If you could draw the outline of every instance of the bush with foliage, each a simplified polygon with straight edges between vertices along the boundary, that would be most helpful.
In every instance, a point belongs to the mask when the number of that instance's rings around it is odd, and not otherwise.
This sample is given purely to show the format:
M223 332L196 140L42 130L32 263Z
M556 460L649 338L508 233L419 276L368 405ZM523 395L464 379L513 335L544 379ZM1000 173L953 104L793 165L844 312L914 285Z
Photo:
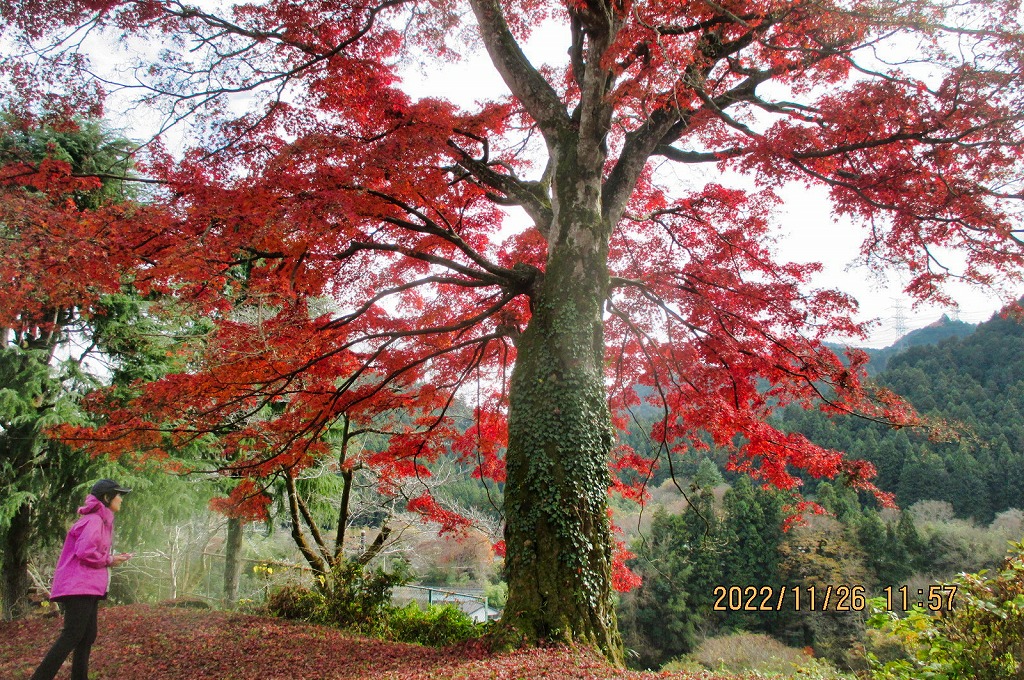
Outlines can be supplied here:
M497 581L499 582L488 584L485 588L485 594L489 606L498 609L503 609L508 599L508 584L504 581Z
M333 568L329 578L323 580L327 619L326 623L372 635L378 635L386 630L385 625L391 609L391 594L393 587L407 583L409 575L403 570L389 572L382 569L368 570L355 561L343 561Z
M787 646L768 635L759 633L738 632L733 634L704 640L694 652L668 663L661 669L666 672L687 671L696 673L708 670L736 674L756 673L756 677L798 677L804 680L839 680L847 677L825 661L808 656L807 651Z
M957 586L952 609L931 614L915 607L902 619L886 611L881 600L872 600L872 615L868 621L869 626L886 632L900 641L907 651L907 657L882 663L874 657L873 677L877 680L915 680L929 678L948 680L1002 680L1021 677L1024 672L1024 543L1012 543L1009 555L998 570L962 575L952 582Z
M391 609L391 592L393 587L407 583L408 575L401 571L388 572L381 569L371 570L354 561L344 561L335 566L330 573L319 577L319 587L316 591L295 585L287 586L271 593L266 604L267 611L276 616L299 619L337 627L368 635L381 636L386 633Z
M323 593L295 584L290 584L273 590L269 595L265 605L265 611L273 616L281 618L314 622L323 622L326 618L326 605Z
M453 605L433 606L424 611L414 603L402 608L395 608L391 603L391 589L408 581L405 571L387 572L381 569L369 570L350 560L335 567L329 576L321 577L320 588L315 590L292 584L275 590L268 597L265 611L275 616L332 626L366 635L432 646L444 646L478 637L482 629L468 616Z
M426 610L421 609L416 603L410 603L404 607L393 609L389 617L389 638L400 641L431 646L445 646L476 638L480 635L481 627L476 625L469 616L452 604L432 605Z

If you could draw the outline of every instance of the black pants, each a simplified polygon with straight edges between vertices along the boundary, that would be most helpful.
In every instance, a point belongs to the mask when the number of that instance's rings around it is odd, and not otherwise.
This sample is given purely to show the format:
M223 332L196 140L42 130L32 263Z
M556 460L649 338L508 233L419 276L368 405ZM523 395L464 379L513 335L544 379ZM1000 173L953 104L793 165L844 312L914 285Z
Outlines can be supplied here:
M91 648L97 637L97 628L98 596L71 596L62 600L61 604L64 614L64 625L63 630L30 680L53 680L68 655L73 653L71 676L71 680L87 680L89 659Z

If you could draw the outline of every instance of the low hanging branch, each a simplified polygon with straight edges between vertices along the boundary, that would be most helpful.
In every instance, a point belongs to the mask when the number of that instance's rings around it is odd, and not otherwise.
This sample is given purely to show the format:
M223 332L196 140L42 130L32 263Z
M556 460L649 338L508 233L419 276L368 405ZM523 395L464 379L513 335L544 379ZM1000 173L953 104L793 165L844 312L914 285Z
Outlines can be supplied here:
M302 529L302 519L300 515L304 506L297 492L294 477L285 470L284 474L291 524L291 534L294 542L316 575L325 575L329 573L332 565L326 558L322 545L318 544L319 551L310 545ZM311 528L316 526L308 516L308 510L304 515L310 523Z

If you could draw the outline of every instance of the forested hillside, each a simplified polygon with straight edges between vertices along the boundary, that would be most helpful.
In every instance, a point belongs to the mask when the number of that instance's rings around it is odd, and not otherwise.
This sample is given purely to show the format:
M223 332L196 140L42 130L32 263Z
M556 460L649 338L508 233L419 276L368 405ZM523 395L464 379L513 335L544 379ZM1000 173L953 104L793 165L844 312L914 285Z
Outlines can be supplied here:
M924 327L910 331L891 345L881 349L869 348L865 350L871 358L871 362L867 367L868 373L874 375L884 370L887 366L889 359L913 347L934 345L948 339L956 339L966 337L975 331L976 325L964 322L957 319L950 319L947 315L943 315L939 320Z
M878 487L896 493L899 505L905 508L921 500L950 501L957 515L987 522L1007 508L1024 506L1024 326L1018 320L995 317L966 337L945 339L937 344L914 346L888 359L887 367L874 378L908 399L923 414L944 420L955 427L959 436L932 442L927 431L897 430L857 419L832 420L793 407L784 413L785 429L802 432L819 444L847 451L854 457L871 461L878 469ZM813 480L809 480L807 491L813 491Z
M625 512L616 520L637 530L630 546L637 557L629 565L644 577L638 590L623 597L619 613L625 639L638 668L698 668L724 653L743 657L742 664L757 664L756 654L733 649L750 635L768 635L792 649L806 649L844 670L867 672L869 655L890 658L894 639L864 630L864 597L884 597L888 611L906 609L891 593L930 593L958 573L992 569L1005 554L1008 540L1019 540L1024 520L1024 324L996 317L971 332L971 326L946 319L909 335L879 356L889 364L871 379L908 398L918 411L945 425L934 430L889 428L863 419L827 417L795 407L781 413L782 429L804 433L816 443L875 463L880 489L895 493L901 511L879 511L874 497L833 482L805 478L802 495L821 504L832 516L810 515L786 532L781 529L793 498L784 491L759 487L744 476L724 470L727 453L717 448L674 457L671 466L680 488L688 490L688 504L677 501L678 491L667 470L658 470L649 479L653 517L646 524ZM853 606L815 609L792 601L793 593L811 594L815 589L849 595ZM737 597L747 592L761 596L789 593L791 597L756 606ZM641 450L653 443L633 430L623 438ZM658 414L645 409L636 420L656 419Z

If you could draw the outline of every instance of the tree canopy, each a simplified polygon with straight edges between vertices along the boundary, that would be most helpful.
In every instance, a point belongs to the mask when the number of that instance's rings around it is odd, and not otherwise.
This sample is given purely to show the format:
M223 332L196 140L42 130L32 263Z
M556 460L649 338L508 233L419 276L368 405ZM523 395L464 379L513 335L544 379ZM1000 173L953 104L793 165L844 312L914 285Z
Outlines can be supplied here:
M779 188L790 182L827 190L836 214L864 225L863 260L909 274L908 292L918 300L943 299L942 284L953 278L999 288L1009 297L1021 274L1020 216L1024 41L1017 2L806 0L397 0L186 4L178 0L45 2L16 0L1 6L9 46L2 71L27 116L42 99L53 112L100 108L104 91L133 94L163 111L164 129L192 123L180 157L151 144L139 167L164 186L158 211L109 219L86 241L97 250L73 280L130 275L140 290L168 293L217 323L192 369L140 387L136 396L105 401L106 429L64 433L115 455L129 448L166 452L200 435L225 436L225 471L246 478L237 502L259 501L260 479L297 473L328 451L322 434L338 419L387 435L387 448L345 458L377 470L386 491L397 479L428 475L427 461L451 451L475 466L475 474L504 481L509 599L502 627L516 639L556 639L594 644L621 661L611 602L614 554L605 495L624 469L647 473L656 462L613 444L643 386L664 416L652 432L659 458L674 449L729 447L734 468L782 488L796 485L795 469L869 488L873 468L768 424L773 410L791 403L907 425L918 421L902 400L865 382L863 353L840 360L822 341L862 333L850 296L808 286L817 265L782 263L773 249ZM465 108L440 98L413 98L403 88L400 67L415 59L476 58L480 47L508 89L507 97ZM522 45L546 21L561 29L563 64L531 64ZM89 63L86 42L104 31L137 53L110 74ZM455 521L426 491L409 499L410 507L454 527ZM472 405L474 423L458 428L447 411L458 396ZM51 247L73 252L70 240L43 230ZM525 216L527 227L508 229L508 210ZM46 182L69 175L65 166L53 166Z

